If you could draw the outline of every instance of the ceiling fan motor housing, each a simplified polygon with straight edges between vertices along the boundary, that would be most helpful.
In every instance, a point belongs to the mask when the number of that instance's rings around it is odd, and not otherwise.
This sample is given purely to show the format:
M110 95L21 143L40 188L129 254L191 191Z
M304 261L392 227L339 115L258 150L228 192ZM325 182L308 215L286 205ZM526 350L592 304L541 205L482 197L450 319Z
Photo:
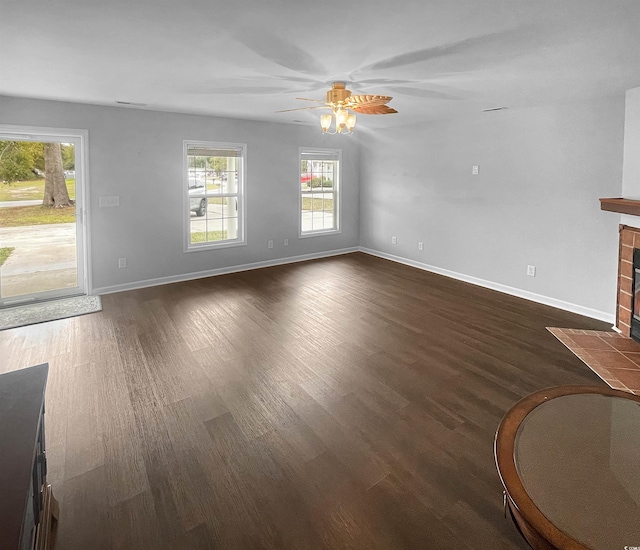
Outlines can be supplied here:
M335 105L343 103L351 96L351 91L347 90L344 82L334 82L331 90L327 91L326 102L329 104L333 104Z

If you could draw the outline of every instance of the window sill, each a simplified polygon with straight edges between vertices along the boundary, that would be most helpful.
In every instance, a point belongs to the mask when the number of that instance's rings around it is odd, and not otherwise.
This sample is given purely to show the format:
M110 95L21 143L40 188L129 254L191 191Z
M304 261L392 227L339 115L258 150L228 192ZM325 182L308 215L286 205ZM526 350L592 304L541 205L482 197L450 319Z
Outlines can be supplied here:
M327 236L339 234L341 233L341 230L337 229L339 230L330 230L320 231L301 233L299 234L299 238L307 238L314 237Z
M237 247L246 246L246 241L232 241L234 242L212 243L204 243L200 245L193 245L185 247L183 251L185 253L208 251L227 248L233 248Z

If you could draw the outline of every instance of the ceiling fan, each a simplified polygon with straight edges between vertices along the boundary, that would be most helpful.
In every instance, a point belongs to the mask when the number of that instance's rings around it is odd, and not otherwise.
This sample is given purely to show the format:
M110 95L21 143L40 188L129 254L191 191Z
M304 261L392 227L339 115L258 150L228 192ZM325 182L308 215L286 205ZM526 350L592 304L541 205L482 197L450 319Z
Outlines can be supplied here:
M305 98L295 98L301 100L322 103L322 105L283 110L277 112L286 112L315 109L331 109L331 114L322 114L320 120L323 133L351 133L356 123L356 115L348 110L363 114L372 115L393 114L398 112L387 104L393 97L378 95L353 95L344 82L334 82L331 89L327 92L325 101ZM330 127L335 118L335 130L331 132Z

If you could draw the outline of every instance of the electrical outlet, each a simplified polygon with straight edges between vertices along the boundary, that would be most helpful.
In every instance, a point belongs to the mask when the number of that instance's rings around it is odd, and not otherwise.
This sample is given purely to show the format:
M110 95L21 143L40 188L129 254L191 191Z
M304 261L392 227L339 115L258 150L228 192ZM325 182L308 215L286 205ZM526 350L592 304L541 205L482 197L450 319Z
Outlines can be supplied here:
M479 166L477 165L473 165L472 168L472 175L478 175L479 173Z
M126 268L127 266L127 259L125 258L119 258L118 261L118 267L121 268Z
M423 242L418 242L418 249L419 251L423 251L424 247Z
M267 245L269 249L272 249L274 246L274 241L272 240L268 240L268 241Z
M527 275L533 277L535 277L536 271L536 267L531 265L528 265L527 268Z
M393 235L391 240L393 245L396 245L397 243L397 238L398 237L394 236Z
M289 240L288 239L284 239L283 243L286 248L289 244Z

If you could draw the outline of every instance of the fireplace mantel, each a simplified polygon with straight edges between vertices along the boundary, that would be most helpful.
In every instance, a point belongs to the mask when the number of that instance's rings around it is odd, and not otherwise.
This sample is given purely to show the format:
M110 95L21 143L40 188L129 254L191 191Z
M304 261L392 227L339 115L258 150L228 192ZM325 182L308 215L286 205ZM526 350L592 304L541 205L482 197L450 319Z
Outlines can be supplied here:
M631 215L640 216L640 200L620 198L600 198L601 206L601 210L614 212Z

